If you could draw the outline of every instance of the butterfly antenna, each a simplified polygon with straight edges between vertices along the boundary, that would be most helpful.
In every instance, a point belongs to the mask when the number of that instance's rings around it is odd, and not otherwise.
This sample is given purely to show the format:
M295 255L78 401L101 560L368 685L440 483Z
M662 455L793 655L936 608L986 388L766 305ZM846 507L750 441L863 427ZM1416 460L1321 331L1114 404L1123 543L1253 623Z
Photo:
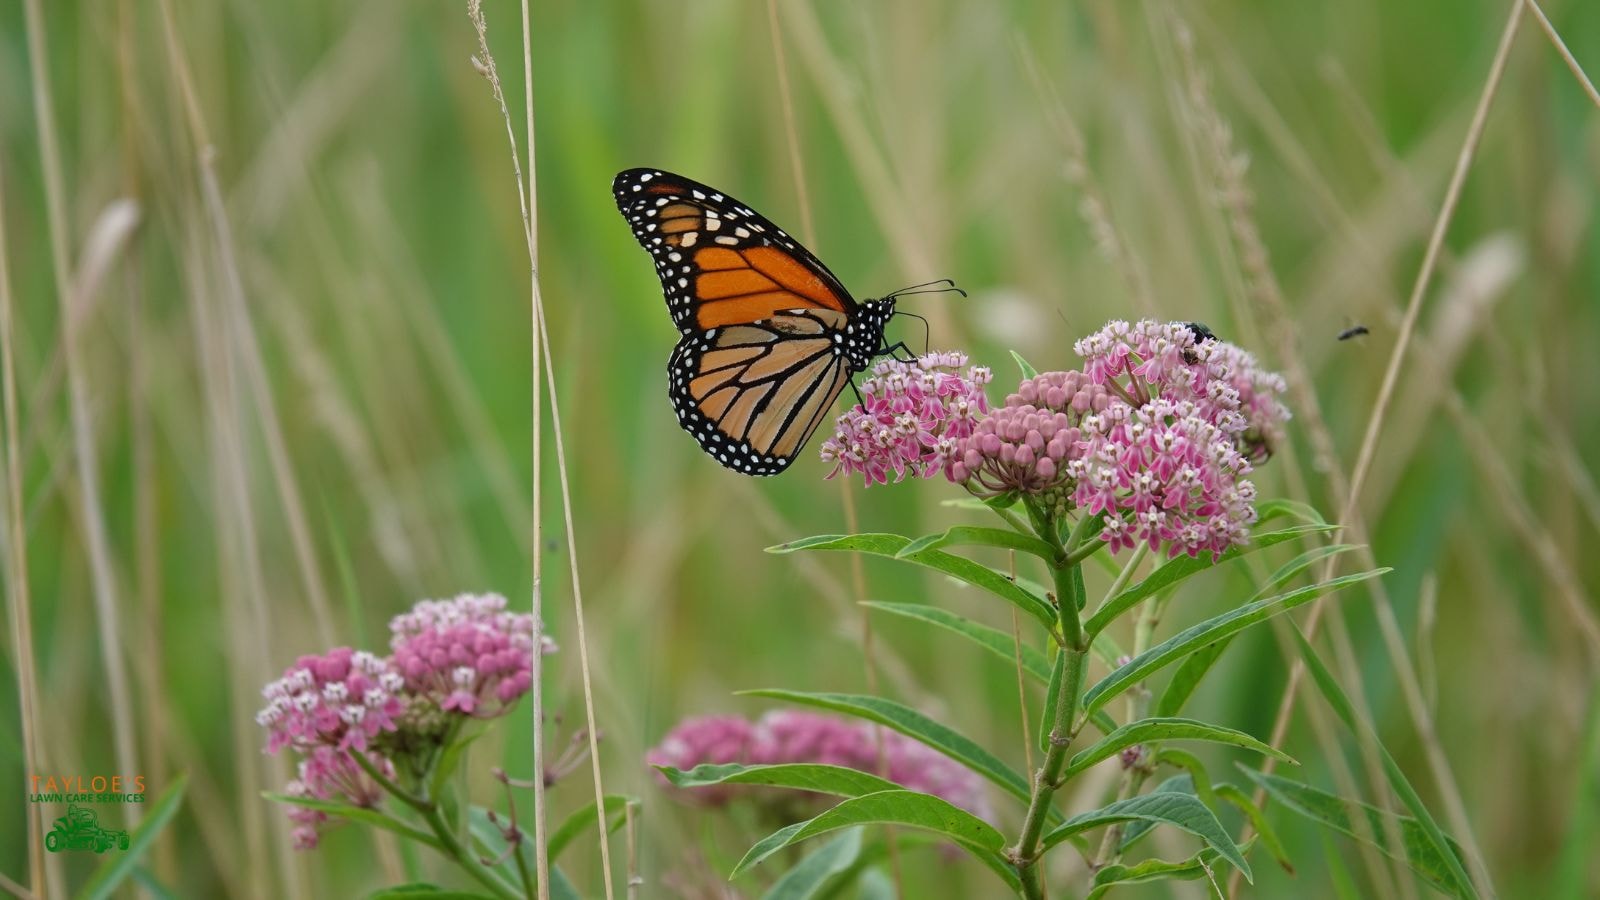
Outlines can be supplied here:
M953 280L946 278L915 285L900 289L880 298L886 300L919 294L956 293L965 298L967 293L955 285Z
M929 345L931 338L931 328L926 318L919 315L901 310L896 310L894 315L901 315L916 318L923 323L925 332L924 347L924 356L929 352Z

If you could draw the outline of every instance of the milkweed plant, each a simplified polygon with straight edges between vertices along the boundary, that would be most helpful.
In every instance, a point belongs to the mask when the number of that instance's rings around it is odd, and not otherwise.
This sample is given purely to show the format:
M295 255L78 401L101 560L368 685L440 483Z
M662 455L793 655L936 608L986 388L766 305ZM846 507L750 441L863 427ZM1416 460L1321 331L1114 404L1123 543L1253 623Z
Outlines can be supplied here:
M532 686L532 657L557 651L554 640L536 631L533 615L509 611L503 595L464 594L448 600L424 600L391 620L389 655L343 647L301 657L261 691L265 704L255 719L266 732L265 753L291 755L296 776L268 798L284 804L296 850L314 851L329 830L351 822L377 828L439 853L490 893L466 895L412 882L374 896L535 898L538 894L530 833L518 820L514 789L533 787L495 768L494 777L504 788L505 812L469 802L463 777L468 747L492 724L507 717ZM580 765L587 747L580 732L566 752L540 775L548 786ZM600 821L595 804L574 812L556 831L566 843ZM619 822L628 799L615 795L605 801L607 823ZM556 896L577 896L558 868L550 872Z
M1251 878L1247 854L1257 843L1289 865L1262 811L1239 786L1215 778L1183 744L1208 741L1293 764L1285 753L1244 732L1183 716L1186 701L1235 635L1321 596L1388 571L1376 569L1292 587L1314 563L1354 548L1319 540L1335 529L1304 504L1260 499L1251 476L1283 439L1285 380L1197 323L1114 321L1074 344L1078 369L1038 372L1018 357L1023 377L998 403L989 400L994 374L954 351L878 362L859 386L861 402L843 415L820 451L834 476L861 476L868 487L918 480L939 481L968 496L950 502L998 524L966 524L919 538L880 533L818 536L781 544L772 552L846 551L926 567L981 589L1017 610L1036 638L1027 642L929 603L869 602L873 610L940 627L1016 665L1043 695L1035 770L1024 776L984 746L909 706L880 696L759 689L751 695L822 709L828 714L769 714L758 721L719 717L689 719L673 729L646 759L682 799L719 808L746 796L789 815L789 821L751 847L731 872L737 877L806 839L839 832L779 878L787 888L812 887L859 872L868 858L860 824L907 826L976 857L1010 892L1025 898L1044 898L1048 857L1059 852L1081 856L1093 898L1120 884L1167 878L1207 879L1217 897L1228 866ZM1310 544L1227 610L1158 641L1158 630L1179 587L1193 575L1273 546ZM1288 807L1350 834L1352 820L1389 814L1281 777L1240 767L1250 779ZM1438 888L1454 894L1469 884L1452 847L1414 819L1396 816L1408 839L1401 857ZM1121 769L1113 797L1096 809L1062 809L1063 788L1101 764ZM1188 859L1125 861L1156 826L1178 829L1199 842ZM1049 577L1042 584L957 553L963 547L998 548L1030 562ZM1082 569L1093 563L1112 572L1110 589L1090 602ZM1132 617L1132 647L1118 646L1111 625ZM772 787L791 788L808 802L774 806ZM1303 643L1323 691L1338 690ZM1227 821L1248 822L1255 836L1236 842ZM1157 697L1152 676L1174 669Z

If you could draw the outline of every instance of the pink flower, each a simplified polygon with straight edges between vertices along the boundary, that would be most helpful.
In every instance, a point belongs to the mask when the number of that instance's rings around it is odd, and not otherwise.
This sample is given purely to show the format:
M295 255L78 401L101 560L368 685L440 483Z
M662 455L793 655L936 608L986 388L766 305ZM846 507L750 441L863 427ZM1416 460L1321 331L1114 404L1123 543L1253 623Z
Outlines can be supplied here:
M399 677L389 670L388 662L369 653L340 646L322 656L305 655L280 678L262 689L268 704L257 715L256 722L269 731L267 752L275 753L289 745L305 753L319 747L363 749L382 732L396 730L396 719L405 709L399 694L403 685Z
M1010 493L1037 495L1053 491L1069 482L1068 462L1080 455L1080 424L1085 416L1106 409L1115 399L1106 389L1081 372L1049 372L1024 380L1006 402L977 424L970 436L960 442L957 455L945 472L951 481L965 484L978 493L992 496Z
M376 807L383 797L383 789L347 753L325 746L318 746L299 762L298 777L285 786L284 793L292 797L339 801L367 808ZM289 803L286 809L287 816L294 825L292 836L295 850L315 850L329 816L322 811ZM369 754L369 758L385 777L393 778L394 768L387 758Z
M927 353L912 364L889 358L878 362L860 387L863 402L839 417L834 435L821 445L821 458L835 465L829 479L842 472L863 474L867 485L903 480L907 475L926 478L944 470L955 457L958 443L990 409L982 389L993 377L987 368L973 366L959 372L967 363L966 355L956 352Z
M406 692L423 705L463 716L490 718L507 713L531 686L531 662L535 631L532 615L508 612L504 596L463 594L449 601L423 601L391 621L392 669L403 678ZM555 643L542 635L541 653L554 652Z
M753 727L747 720L734 716L705 716L686 719L665 736L660 744L646 752L646 763L651 766L666 766L685 771L703 764L749 763L753 739ZM735 786L718 785L695 790L685 795L705 805L722 806L739 793ZM664 785L668 783L658 771L657 778Z
M1210 551L1215 555L1244 542L1255 519L1255 488L1247 478L1253 462L1267 458L1289 415L1279 400L1285 386L1282 377L1262 369L1250 354L1185 323L1144 321L1132 324L1116 320L1076 343L1075 348L1085 361L1082 371L1048 372L1026 380L962 440L946 475L982 496L1023 495L1038 510L1059 518L1075 507L1084 515L1105 515L1100 537L1114 552L1140 545L1172 554Z
M645 756L649 764L686 770L702 764L770 765L792 763L811 763L841 766L879 775L878 739L869 724L805 711L772 710L753 724L739 717L717 716L686 719ZM884 728L880 731L888 779L906 788L938 796L983 818L993 816L979 776L929 747ZM748 792L742 787L721 785L695 789L690 795L699 802L720 806Z
M1217 339L1202 339L1187 323L1159 323L1147 320L1134 324L1116 321L1074 345L1085 360L1084 376L1116 396L1114 401L1080 421L1079 455L1068 464L1068 475L1075 484L1071 501L1088 515L1107 514L1101 537L1114 551L1142 544L1155 551L1166 544L1168 556L1208 551L1216 555L1247 540L1249 527L1256 520L1254 484L1247 479L1253 459L1265 459L1288 414L1277 398L1284 388L1282 377L1262 370L1249 353Z

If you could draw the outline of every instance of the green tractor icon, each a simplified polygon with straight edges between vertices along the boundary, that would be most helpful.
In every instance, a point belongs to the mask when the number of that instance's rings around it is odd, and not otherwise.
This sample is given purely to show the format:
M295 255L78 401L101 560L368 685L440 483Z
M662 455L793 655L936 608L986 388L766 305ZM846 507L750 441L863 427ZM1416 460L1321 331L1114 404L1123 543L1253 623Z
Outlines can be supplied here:
M91 850L99 854L114 846L121 850L126 850L130 844L128 831L101 828L98 823L97 814L90 808L69 804L66 814L55 821L54 826L45 836L45 848L53 853L65 850Z

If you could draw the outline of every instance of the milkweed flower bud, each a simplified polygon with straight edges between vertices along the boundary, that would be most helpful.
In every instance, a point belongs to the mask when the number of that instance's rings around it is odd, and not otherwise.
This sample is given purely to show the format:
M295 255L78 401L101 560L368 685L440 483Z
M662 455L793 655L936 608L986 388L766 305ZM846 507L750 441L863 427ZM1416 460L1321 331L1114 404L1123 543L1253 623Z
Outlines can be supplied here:
M508 612L505 597L495 594L463 594L449 601L423 601L391 622L394 671L400 675L411 697L445 712L478 718L489 718L505 714L532 685L531 663L535 629L532 615ZM554 641L541 635L541 654L555 651Z

